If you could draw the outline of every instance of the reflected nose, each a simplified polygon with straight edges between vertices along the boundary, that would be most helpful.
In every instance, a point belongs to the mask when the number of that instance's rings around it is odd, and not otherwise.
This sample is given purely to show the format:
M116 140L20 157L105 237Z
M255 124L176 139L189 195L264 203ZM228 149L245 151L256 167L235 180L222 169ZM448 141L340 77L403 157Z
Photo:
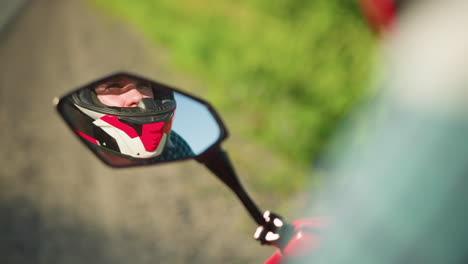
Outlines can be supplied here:
M128 89L128 91L126 91L124 95L125 97L125 107L137 107L143 96L134 84L129 84L125 86L124 89Z

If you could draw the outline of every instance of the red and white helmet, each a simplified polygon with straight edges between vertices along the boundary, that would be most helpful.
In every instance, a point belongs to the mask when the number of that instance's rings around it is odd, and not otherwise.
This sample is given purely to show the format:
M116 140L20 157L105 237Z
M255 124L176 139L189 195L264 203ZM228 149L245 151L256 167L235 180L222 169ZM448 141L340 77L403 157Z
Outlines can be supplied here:
M152 88L153 92L154 98L142 98L137 107L117 107L105 105L99 101L93 88L84 88L74 93L70 97L70 101L72 105L68 110L73 117L73 124L76 133L89 142L97 149L108 154L132 160L146 159L158 157L163 152L169 137L176 107L176 103L172 91L156 89Z

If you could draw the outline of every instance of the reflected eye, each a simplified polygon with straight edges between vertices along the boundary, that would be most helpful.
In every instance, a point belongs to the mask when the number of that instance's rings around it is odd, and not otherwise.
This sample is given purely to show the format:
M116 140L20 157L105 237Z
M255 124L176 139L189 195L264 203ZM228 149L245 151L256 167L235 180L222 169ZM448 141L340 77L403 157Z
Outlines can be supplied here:
M99 95L109 95L107 94L118 95L123 94L134 88L135 88L142 94L149 97L153 97L153 91L150 83L144 82L129 81L125 80L121 81L111 81L107 83L104 83L95 89L96 93Z
M145 90L150 90L151 88L151 86L149 84L145 83L139 83L136 85L138 89Z
M119 89L123 87L118 83L114 82L116 83L110 83L105 86L105 88L109 89L113 88L117 88Z
M101 95L102 94L120 94L124 92L123 86L116 82L114 82L112 83L106 84L101 87L102 88L98 88Z
M153 97L153 91L150 84L146 83L138 83L137 85L137 89L144 95L151 97Z

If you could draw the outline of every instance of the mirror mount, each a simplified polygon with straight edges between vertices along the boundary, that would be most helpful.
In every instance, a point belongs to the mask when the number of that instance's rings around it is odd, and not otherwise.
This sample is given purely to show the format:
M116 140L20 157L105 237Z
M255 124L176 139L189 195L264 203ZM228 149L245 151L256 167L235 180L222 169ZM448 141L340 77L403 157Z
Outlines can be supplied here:
M196 158L198 162L202 163L233 191L235 193L256 223L260 226L265 225L266 223L261 212L256 205L249 196L243 187L240 182L229 158L226 151L222 149L221 149L219 145L200 156Z

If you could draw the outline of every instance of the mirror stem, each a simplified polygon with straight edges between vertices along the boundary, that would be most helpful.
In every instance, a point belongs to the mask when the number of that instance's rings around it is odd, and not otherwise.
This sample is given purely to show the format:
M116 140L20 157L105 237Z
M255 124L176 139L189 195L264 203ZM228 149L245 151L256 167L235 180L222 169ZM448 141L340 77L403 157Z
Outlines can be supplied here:
M258 208L255 204L251 199L245 190L242 186L240 182L229 158L227 152L218 147L207 153L197 160L202 163L211 171L233 191L238 197L241 201L244 206L258 225L264 225L265 221L262 214Z

